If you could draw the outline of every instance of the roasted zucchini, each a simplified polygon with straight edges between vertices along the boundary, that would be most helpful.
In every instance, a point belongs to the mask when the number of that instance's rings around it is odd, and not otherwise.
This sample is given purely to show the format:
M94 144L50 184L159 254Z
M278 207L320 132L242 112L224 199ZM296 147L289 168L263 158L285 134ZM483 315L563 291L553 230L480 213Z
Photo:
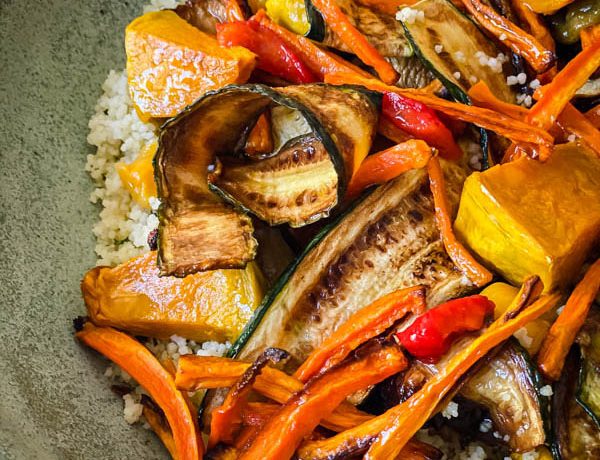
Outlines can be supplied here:
M315 84L272 89L262 85L231 86L207 94L161 128L159 147L155 160L155 171L161 205L159 211L159 263L161 274L180 276L204 270L241 267L254 258L256 247L251 220L240 207L250 211L269 222L302 225L326 215L344 193L347 180L368 153L377 122L380 95L360 88ZM262 112L273 107L283 107L281 116L273 117L273 124L280 123L276 138L280 145L296 135L312 135L312 143L296 145L295 149L283 151L277 146L276 157L248 167L244 174L224 158L237 155L248 133ZM290 177L298 178L302 170L313 176L308 183L288 183ZM211 190L208 179L210 168L215 184ZM221 158L222 169L215 167L216 157ZM222 170L228 166L233 167L230 175ZM236 184L228 182L227 177L235 177ZM319 155L309 155L318 146ZM305 160L296 162L295 158L301 156ZM235 205L226 204L223 197Z
M582 358L579 375L577 394L577 401L594 421L600 430L600 312L598 306L594 306L591 310L582 329L579 334L577 340L580 346Z

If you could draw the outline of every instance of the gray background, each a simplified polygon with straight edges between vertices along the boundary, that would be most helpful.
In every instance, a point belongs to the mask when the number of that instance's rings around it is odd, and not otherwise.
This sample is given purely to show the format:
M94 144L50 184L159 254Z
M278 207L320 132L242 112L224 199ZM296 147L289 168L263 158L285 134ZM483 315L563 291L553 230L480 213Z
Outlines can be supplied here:
M71 319L85 311L79 290L79 281L86 270L94 265L92 226L99 210L87 200L93 186L83 170L87 154L93 151L86 144L87 124L108 69L124 67L123 35L126 24L142 11L142 1L71 0L33 1L0 0L0 432L0 459L76 459L165 458L165 452L151 433L139 426L130 428L122 418L122 402L109 389L107 380L102 376L106 363L91 351L83 349L73 340Z

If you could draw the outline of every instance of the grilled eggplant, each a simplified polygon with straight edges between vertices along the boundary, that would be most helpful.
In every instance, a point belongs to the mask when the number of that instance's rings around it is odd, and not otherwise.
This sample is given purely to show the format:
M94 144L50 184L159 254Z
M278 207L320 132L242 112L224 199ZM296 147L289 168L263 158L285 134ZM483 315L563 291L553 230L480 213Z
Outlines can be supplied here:
M338 203L338 197L344 193L347 180L368 153L377 122L380 95L353 87L338 87L316 84L275 88L258 85L231 86L208 93L162 127L158 151L155 160L155 171L161 205L159 212L159 263L161 274L180 276L204 270L241 267L254 258L256 247L251 219L239 207L247 209L269 222L302 225L326 215ZM281 125L276 137L280 145L295 135L310 135L312 142L296 144L293 149L279 148L274 157L249 166L244 171L224 160L228 155L234 157L261 113L274 107L283 107L282 113L272 119ZM214 169L217 156L232 169L231 174ZM299 180L303 171L311 176L311 180L303 183ZM216 183L211 190L208 179L210 168ZM234 185L226 179L232 176L237 180ZM219 189L219 174L224 178ZM235 205L225 203L224 196Z
M577 401L588 414L600 430L600 311L600 307L594 306L590 312L583 327L578 336L577 340L580 346L582 358L579 374L577 397Z

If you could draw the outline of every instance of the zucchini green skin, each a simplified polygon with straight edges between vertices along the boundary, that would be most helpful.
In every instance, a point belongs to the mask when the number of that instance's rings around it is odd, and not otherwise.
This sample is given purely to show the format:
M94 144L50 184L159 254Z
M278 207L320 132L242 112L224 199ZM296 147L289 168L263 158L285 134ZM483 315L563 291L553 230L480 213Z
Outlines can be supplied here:
M281 105L298 111L303 115L313 134L324 145L338 176L337 194L339 202L345 191L356 149L363 149L366 156L377 124L380 96L376 93L352 86L338 87L322 84L295 86L277 89L257 84L233 85L205 94L176 117L167 121L162 127L155 162L155 174L161 205L159 209L159 266L163 275L182 276L204 270L242 267L255 256L256 242L252 236L252 222L242 211L226 203L209 188L207 171L217 155L227 155L235 152L240 136L269 104ZM344 113L346 119L335 119L338 112ZM348 130L357 127L361 128L356 134ZM207 116L213 123L203 123Z
M578 336L582 357L579 371L577 388L576 393L576 399L578 403L592 419L600 431L600 310L595 304L590 311L583 327Z
M305 4L307 17L309 24L309 30L305 35L306 37L318 42L322 42L326 36L326 25L324 20L321 14L314 6L311 0L304 0Z

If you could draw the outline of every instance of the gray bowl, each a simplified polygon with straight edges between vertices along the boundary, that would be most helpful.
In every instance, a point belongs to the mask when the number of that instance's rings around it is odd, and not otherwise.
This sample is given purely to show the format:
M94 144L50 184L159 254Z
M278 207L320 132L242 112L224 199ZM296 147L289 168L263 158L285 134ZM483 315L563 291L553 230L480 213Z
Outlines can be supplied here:
M142 11L142 1L117 1L99 0L77 1L52 0L32 1L0 0L0 387L0 459L143 459L169 458L151 432L139 426L130 427L122 418L122 401L110 391L108 381L103 375L107 363L92 351L83 348L73 339L71 320L85 311L78 288L81 277L95 262L92 226L99 210L87 200L93 186L83 170L87 154L93 151L86 143L87 123L100 92L100 86L111 68L121 69L124 65L123 35L126 24Z

